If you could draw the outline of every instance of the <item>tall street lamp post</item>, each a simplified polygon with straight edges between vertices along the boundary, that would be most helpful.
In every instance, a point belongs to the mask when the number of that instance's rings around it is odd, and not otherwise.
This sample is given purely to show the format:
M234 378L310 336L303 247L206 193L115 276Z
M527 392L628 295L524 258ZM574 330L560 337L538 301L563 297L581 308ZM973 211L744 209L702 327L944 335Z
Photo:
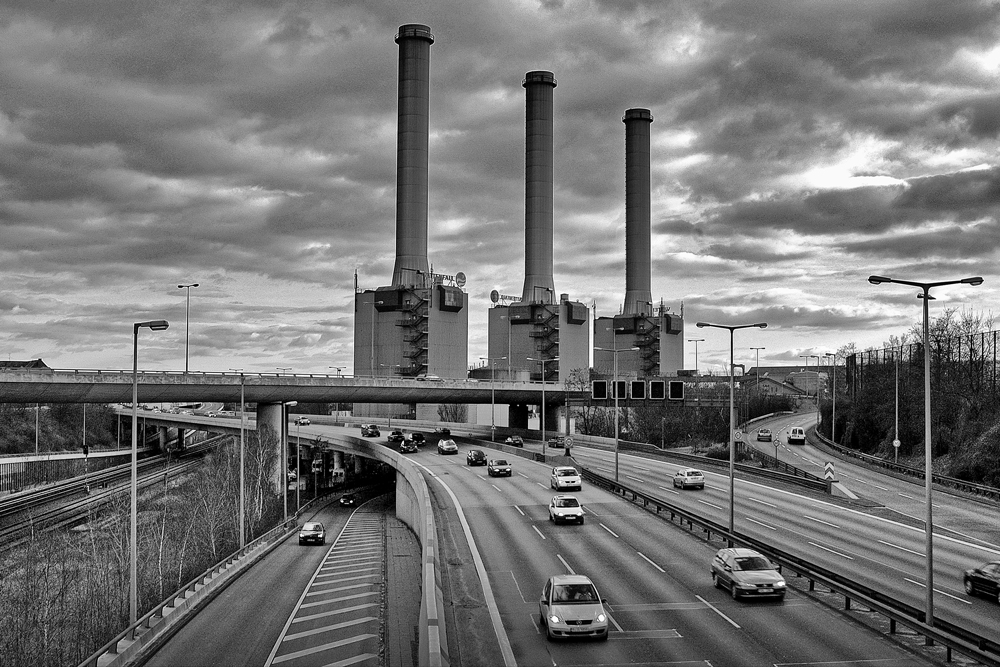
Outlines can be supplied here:
M729 439L729 534L734 535L734 510L735 458L735 418L734 395L734 331L738 329L751 328L767 328L767 323L763 322L750 324L732 325L716 324L705 322L697 322L696 327L701 328L717 328L729 330L730 336L730 416ZM729 540L731 546L733 540Z
M817 359L816 382L816 428L818 432L820 417L820 393L819 389L820 377L819 371L820 355L799 355L800 358L806 358L806 369L808 372L808 359L813 358Z
M545 417L545 405L546 363L558 361L559 357L549 359L537 358L530 358L529 356L528 361L539 361L541 366L542 388L541 411L541 425L542 447L542 451L543 459L546 455L546 448Z
M614 424L615 433L614 437L615 467L615 480L618 481L619 477L619 436L620 430L619 426L618 381L618 353L624 351L634 351L640 348L634 347L618 349L617 347L607 348L595 347L594 350L609 351L613 352L613 380L612 384L613 388L614 412L615 413ZM613 340L617 343L617 337Z
M755 365L756 375L756 388L759 393L759 383L760 379L759 366L759 351L767 348L765 347L750 347L751 350L755 351L756 357Z
M137 537L137 446L138 374L137 361L138 346L137 344L139 328L149 328L154 331L161 331L167 329L169 325L165 319L133 323L133 382L132 407L131 462L130 495L130 560L129 583L129 601L130 625L134 625L137 620L138 601L137 596L137 564L138 560Z
M505 360L509 357L497 357L493 358L489 357L479 357L483 360L487 360L490 365L491 371L491 441L495 442L495 368L493 361Z
M831 425L831 441L836 443L835 435L836 421L836 374L837 370L836 365L837 358L835 353L823 355L830 361L832 380L832 402Z
M923 329L922 334L924 365L924 408L925 432L924 436L925 464L925 561L926 568L925 581L925 623L933 627L933 542L932 487L933 474L932 465L931 400L930 375L929 320L929 301L934 298L930 295L930 288L954 284L980 285L984 282L982 277L977 276L954 280L925 283L872 275L867 279L871 284L894 283L918 287L923 291L916 297L923 300L922 309ZM927 638L928 645L933 640Z
M180 284L176 287L180 289L186 289L186 308L185 323L186 327L185 334L185 373L188 373L189 357L189 323L190 301L190 289L199 287L199 283L192 283L190 284Z
M695 375L699 376L700 374L698 370L698 343L706 340L702 338L692 338L690 339L685 339L689 342L695 342Z
M245 456L245 378L242 368L232 368L228 370L240 373L240 432L239 477L239 548L245 547L245 481L244 472L245 464L244 460Z

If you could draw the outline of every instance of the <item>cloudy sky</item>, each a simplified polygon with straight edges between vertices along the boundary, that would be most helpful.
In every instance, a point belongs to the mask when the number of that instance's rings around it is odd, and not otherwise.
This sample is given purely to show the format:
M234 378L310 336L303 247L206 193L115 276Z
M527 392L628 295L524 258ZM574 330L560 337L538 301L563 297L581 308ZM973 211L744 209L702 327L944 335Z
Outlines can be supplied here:
M467 273L470 302L469 363L486 354L485 326L490 290L519 295L524 276L524 73L540 69L555 73L555 288L609 316L617 312L624 298L624 109L640 106L652 110L652 296L686 315L686 337L700 337L699 366L720 373L728 356L728 333L694 328L698 319L732 324L766 321L769 329L737 332L736 361L754 362L750 346L764 346L760 364L802 363L797 355L830 352L847 343L876 347L920 319L916 289L865 281L873 272L922 282L983 275L984 285L939 288L933 307L993 312L1000 290L1000 155L1000 9L991 2L923 0L767 0L741 1L484 0L465 2L7 0L0 11L0 349L10 359L40 358L56 368L130 368L132 321L166 318L169 331L141 334L141 367L184 369L185 282L201 284L190 292L190 369L325 372L332 365L351 373L354 284L373 289L391 280L394 254L397 28L404 23L426 23L436 38L431 50L429 258L438 274Z

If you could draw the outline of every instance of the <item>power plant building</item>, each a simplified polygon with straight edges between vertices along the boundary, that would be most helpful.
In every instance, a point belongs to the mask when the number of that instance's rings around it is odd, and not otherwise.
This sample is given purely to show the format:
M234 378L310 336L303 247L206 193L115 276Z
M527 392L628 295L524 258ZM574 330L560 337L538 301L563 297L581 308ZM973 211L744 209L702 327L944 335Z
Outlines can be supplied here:
M610 376L614 373L617 358L617 373L619 377L649 378L675 375L683 366L683 314L670 313L664 305L654 306L651 296L651 187L650 128L654 118L648 109L633 108L626 111L622 120L625 125L626 276L625 298L621 313L612 317L596 317L594 325L594 367L597 372Z
M453 276L432 273L428 260L428 168L430 47L434 40L428 25L408 24L400 27L395 39L399 46L395 260L391 284L372 290L355 290L354 367L356 376L416 378L430 376L459 379L467 377L468 335L468 295L463 289L466 278L460 272ZM355 405L355 414L366 416L394 416L407 415L434 419L434 415L418 414L420 406L376 405ZM426 406L425 413L435 406Z

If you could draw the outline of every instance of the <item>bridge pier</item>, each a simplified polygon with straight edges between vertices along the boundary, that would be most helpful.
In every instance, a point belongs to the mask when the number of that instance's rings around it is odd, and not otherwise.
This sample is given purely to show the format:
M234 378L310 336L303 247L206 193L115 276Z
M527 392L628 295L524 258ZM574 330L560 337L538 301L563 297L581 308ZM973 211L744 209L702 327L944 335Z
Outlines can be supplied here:
M280 464L276 467L273 487L276 493L283 493L283 484L288 463L287 459L288 443L287 439L288 435L287 422L284 403L258 403L256 416L257 429L260 430L262 424L268 426L277 436L277 458Z

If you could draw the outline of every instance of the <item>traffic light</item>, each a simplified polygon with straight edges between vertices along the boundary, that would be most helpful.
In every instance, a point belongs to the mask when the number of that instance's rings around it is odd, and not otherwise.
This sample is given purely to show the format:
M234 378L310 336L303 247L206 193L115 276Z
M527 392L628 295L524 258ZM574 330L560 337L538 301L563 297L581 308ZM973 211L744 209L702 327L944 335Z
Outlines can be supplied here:
M608 400L608 382L605 380L592 380L592 400Z
M684 381L669 381L668 396L669 400L684 400Z

